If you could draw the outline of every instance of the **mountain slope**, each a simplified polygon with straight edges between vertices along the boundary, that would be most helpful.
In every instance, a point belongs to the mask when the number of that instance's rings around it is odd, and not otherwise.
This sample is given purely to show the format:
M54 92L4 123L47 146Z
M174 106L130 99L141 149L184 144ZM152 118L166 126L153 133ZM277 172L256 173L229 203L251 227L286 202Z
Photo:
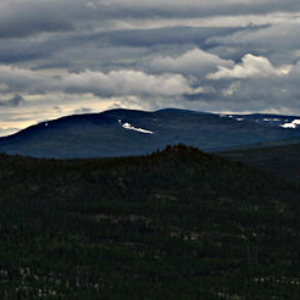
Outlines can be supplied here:
M294 144L277 146L273 146L257 148L241 150L235 150L217 153L220 155L228 159L235 161L239 161L244 163L276 174L284 178L295 181L299 182L300 178L300 159L299 155L300 151L300 142Z
M273 176L265 174L237 163L232 163L214 155L206 154L196 149L176 146L149 156L103 160L84 160L64 161L33 159L1 155L0 160L1 173L0 190L1 209L0 252L0 295L1 299L151 299L255 299L299 299L299 289L299 187Z
M148 112L118 109L98 114L76 115L38 124L9 137L0 139L0 151L11 154L17 154L40 157L68 158L83 157L110 157L147 154L158 149L162 149L168 144L182 143L210 151L225 149L293 138L300 137L300 132L289 129L271 127L249 122L239 122L234 119L222 117L218 115L181 110L169 109L153 112Z

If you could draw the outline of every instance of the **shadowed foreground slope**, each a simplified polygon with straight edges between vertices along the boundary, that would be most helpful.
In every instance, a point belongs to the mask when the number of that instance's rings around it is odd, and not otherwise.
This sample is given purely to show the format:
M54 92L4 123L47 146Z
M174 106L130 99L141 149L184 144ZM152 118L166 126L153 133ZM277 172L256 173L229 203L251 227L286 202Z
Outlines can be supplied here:
M57 161L53 160L38 160L4 155L0 157L1 220L0 229L0 299L201 299L299 299L299 203L300 197L299 188L290 183L236 163L183 146L175 146L149 156L108 160Z
M290 180L300 182L300 159L299 155L300 151L300 143L286 145L265 147L250 149L239 150L235 150L224 152L217 153L220 155L228 159L235 161L239 161L246 164L277 174L277 175Z

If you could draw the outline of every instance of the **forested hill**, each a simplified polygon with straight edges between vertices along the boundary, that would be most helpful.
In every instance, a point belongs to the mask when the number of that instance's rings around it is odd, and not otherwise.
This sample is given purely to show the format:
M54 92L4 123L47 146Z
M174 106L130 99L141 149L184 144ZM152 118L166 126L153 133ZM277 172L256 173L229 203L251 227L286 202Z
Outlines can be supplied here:
M198 150L179 145L148 156L101 160L47 160L0 155L0 205L0 299L6 299L202 299L299 299L299 228L300 192L299 187L276 177Z
M299 142L294 144L284 145L277 146L275 145L271 146L249 149L227 151L218 153L218 155L222 156L231 160L243 162L244 163L276 174L281 177L297 182L299 182L300 178L300 161L299 156L300 150L300 146Z

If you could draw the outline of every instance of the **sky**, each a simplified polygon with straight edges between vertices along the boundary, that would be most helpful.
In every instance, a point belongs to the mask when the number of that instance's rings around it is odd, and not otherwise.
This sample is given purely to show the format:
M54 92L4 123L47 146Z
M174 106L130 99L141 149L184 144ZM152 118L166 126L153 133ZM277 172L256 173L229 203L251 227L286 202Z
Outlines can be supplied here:
M139 109L152 111L168 107L181 108L200 111L240 113L261 112L300 115L300 0L141 0L1 0L0 5L0 136L7 135L33 124L67 115L102 111L115 108Z

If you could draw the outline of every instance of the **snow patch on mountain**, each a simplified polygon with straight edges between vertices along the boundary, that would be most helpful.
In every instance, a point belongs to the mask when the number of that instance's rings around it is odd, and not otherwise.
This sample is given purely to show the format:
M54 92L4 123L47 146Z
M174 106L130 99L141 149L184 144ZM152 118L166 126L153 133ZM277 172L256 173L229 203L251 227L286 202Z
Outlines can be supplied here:
M292 121L293 122L282 124L283 125L279 125L284 128L292 128L294 129L298 127L299 124L300 126L300 119L296 119Z
M133 126L129 123L124 123L123 125L121 120L118 120L118 122L124 129L131 130L141 133L146 134L152 134L155 132L146 129L138 128L137 128Z
M278 122L282 120L279 118L263 118L263 121L268 122Z

